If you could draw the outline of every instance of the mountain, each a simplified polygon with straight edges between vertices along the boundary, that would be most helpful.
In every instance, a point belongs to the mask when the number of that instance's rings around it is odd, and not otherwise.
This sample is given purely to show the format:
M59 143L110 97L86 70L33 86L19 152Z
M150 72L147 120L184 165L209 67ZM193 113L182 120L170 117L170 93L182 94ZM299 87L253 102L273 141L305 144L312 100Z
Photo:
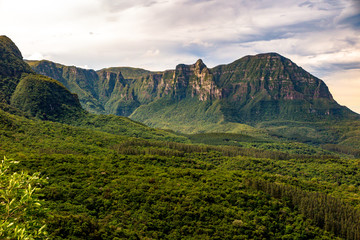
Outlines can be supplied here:
M200 132L209 129L216 129L221 131L227 128L228 124L248 124L253 125L266 121L282 120L290 121L295 120L310 121L346 119L360 116L347 108L339 105L333 98L324 82L304 70L288 59L276 53L268 53L251 56L246 56L232 63L209 68L200 60L191 65L179 64L175 69L161 72L153 72L141 69L129 68L110 68L97 71L65 66L47 61L28 61L31 67L38 73L54 78L61 82L72 91L78 94L83 107L89 111L99 113L112 114L129 117L153 127L168 128L182 132Z

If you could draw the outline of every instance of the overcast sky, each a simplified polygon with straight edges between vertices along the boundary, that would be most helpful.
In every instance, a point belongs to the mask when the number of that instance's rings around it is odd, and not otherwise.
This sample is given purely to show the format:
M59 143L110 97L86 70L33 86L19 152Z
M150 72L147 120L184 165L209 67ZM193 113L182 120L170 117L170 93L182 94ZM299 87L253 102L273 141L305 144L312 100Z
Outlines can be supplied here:
M199 57L210 67L231 62L244 56L267 52L276 52L290 59L309 72L325 81L337 101L360 114L360 0L214 0L49 0L0 0L0 35L7 35L18 45L25 59L46 59L67 65L73 65L96 70L107 67L126 66L139 67L151 70L173 69L179 63L193 64Z

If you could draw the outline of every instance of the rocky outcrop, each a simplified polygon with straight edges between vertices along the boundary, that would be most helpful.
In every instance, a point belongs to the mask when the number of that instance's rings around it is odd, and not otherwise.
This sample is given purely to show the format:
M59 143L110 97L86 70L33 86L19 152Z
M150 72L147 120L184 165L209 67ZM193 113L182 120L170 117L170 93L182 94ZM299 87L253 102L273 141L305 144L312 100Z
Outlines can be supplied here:
M195 64L190 67L193 69L191 69L194 74L195 78L193 82L192 80L191 86L193 91L192 92L192 97L198 96L199 101L204 101L217 99L221 99L222 95L222 92L216 84L214 80L214 78L210 71L206 66L200 58Z

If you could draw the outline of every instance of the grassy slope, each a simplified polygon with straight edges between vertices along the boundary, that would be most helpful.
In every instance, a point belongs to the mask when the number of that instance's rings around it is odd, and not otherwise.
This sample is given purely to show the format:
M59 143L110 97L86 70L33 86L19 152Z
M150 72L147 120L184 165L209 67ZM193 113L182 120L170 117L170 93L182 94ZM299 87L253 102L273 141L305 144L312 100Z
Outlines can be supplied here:
M140 106L130 117L130 118L151 126L182 132L190 132L199 131L199 129L206 129L207 125L214 125L219 122L221 122L222 116L221 112L219 110L219 105L217 102L213 103L204 101L205 102L200 102L193 98L187 98L178 102L169 96L165 98L160 99L145 106Z
M101 131L113 134L131 137L138 137L146 139L153 139L166 141L185 142L190 142L186 137L167 131L161 129L157 129L151 128L141 123L135 122L128 118L119 116L111 115L100 115L92 114L88 113L81 116L80 118L72 120L67 123L71 124L71 125L93 130Z
M258 123L254 127L244 124L223 121L223 116L220 110L220 103L199 102L194 99L184 99L179 102L175 102L169 98L151 103L145 107L138 108L130 117L135 120L154 127L169 129L182 133L190 134L190 137L194 142L211 144L249 146L240 142L256 141L261 142L273 142L274 147L288 140L318 146L313 148L322 147L327 150L331 150L356 156L360 156L360 145L358 140L360 135L360 121L356 120L346 120L340 121L334 120L315 122L291 121L271 121ZM302 145L306 148L312 148L310 146Z

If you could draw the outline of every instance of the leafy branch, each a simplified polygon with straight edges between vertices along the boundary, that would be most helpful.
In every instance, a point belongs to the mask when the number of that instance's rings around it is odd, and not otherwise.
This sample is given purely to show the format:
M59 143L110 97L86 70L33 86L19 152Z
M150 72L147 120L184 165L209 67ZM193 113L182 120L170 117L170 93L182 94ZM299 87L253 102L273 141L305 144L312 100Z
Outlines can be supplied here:
M44 181L39 177L40 173L35 173L31 175L23 171L11 173L10 169L12 164L17 164L18 162L9 160L5 156L0 165L0 239L19 239L17 240L25 239L46 239L47 234L45 230L44 218L47 210L41 207L41 202L35 194L38 189L36 186L42 183Z

